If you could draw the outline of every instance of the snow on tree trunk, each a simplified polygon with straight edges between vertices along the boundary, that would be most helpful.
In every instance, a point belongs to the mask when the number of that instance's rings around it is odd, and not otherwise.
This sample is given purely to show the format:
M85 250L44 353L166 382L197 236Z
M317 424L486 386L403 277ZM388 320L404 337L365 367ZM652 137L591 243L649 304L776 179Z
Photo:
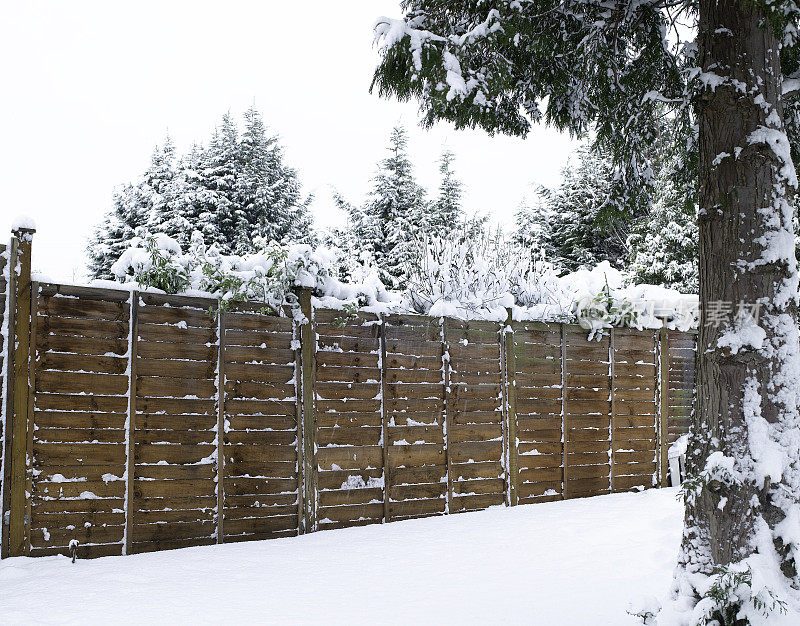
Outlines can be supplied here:
M701 0L698 44L702 87L697 103L700 144L699 176L700 296L702 311L698 342L697 392L688 466L687 506L681 559L676 579L682 596L707 596L694 609L695 620L712 616L722 606L708 598L709 579L726 586L722 571L753 569L749 597L738 596L738 610L752 621L759 609L759 598L770 608L770 589L783 598L798 581L794 558L800 545L800 421L798 417L798 387L800 383L800 346L798 338L798 283L790 199L797 183L782 122L780 44L755 2Z

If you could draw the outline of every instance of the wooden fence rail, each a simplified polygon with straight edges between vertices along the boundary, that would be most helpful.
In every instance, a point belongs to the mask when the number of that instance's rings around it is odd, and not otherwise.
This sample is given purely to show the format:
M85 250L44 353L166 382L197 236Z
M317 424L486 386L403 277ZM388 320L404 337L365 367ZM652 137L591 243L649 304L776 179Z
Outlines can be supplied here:
M293 535L320 530L645 488L665 483L665 448L686 428L693 384L694 335L670 331L614 329L595 342L578 326L527 322L464 321L415 315L381 315L312 308L310 291L300 291L300 315L266 316L249 304L215 315L217 301L192 297L30 282L30 232L18 232L12 240L4 270L2 316L12 339L3 344L5 417L2 431L3 556L66 553L76 540L79 556L89 557Z

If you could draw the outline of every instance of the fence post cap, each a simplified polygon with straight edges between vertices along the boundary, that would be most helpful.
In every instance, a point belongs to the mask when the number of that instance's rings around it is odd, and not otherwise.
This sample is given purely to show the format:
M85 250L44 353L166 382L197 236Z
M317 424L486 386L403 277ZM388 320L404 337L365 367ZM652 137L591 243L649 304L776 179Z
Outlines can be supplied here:
M36 228L31 226L21 226L12 229L12 234L18 239L24 241L28 241L32 240L33 235L36 231Z

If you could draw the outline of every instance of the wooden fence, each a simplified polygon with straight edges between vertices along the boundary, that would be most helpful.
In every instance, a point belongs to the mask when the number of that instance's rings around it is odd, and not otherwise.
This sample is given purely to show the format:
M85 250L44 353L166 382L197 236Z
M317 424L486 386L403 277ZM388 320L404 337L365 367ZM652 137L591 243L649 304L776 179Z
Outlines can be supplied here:
M302 315L279 317L260 314L256 305L214 315L216 300L30 282L30 232L12 239L9 319L14 338L4 349L14 372L4 382L7 411L3 478L3 555L66 553L74 540L82 557L132 553L205 544L286 536L318 530L645 488L665 483L667 445L686 428L693 383L693 336L688 333L615 329L595 342L578 326L511 321L504 323L312 309L310 291L300 291Z

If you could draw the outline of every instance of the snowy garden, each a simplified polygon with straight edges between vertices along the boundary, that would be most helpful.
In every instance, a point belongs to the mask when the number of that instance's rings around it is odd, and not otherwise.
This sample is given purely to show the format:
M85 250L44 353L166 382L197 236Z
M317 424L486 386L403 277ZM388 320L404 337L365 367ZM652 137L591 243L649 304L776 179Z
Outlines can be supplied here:
M336 221L322 226L302 168L256 105L222 116L211 134L180 150L169 133L157 144L145 170L117 188L101 222L86 225L86 280L58 281L36 263L36 224L21 217L0 247L0 623L267 621L277 623L494 623L732 626L800 623L800 345L796 163L800 155L800 4L792 1L552 1L444 2L406 0L373 23L375 59L368 88L376 99L415 103L422 127L527 137L542 123L576 141L557 184L530 186L509 220L499 224L492 207L466 203L469 186L492 187L494 180L459 177L460 154L443 145L434 186L422 185L416 148L403 121L395 122L361 199L328 186Z
M138 621L191 621L195 624L258 618L277 623L350 624L376 621L391 624L456 622L473 623L624 624L642 623L629 613L657 609L664 589L669 586L681 532L682 512L675 488L557 502L319 533L293 538L118 557L110 557L71 564L67 558L12 559L0 566L0 580L4 593L0 616L7 623L34 622L76 624L97 619L126 623L134 613Z

